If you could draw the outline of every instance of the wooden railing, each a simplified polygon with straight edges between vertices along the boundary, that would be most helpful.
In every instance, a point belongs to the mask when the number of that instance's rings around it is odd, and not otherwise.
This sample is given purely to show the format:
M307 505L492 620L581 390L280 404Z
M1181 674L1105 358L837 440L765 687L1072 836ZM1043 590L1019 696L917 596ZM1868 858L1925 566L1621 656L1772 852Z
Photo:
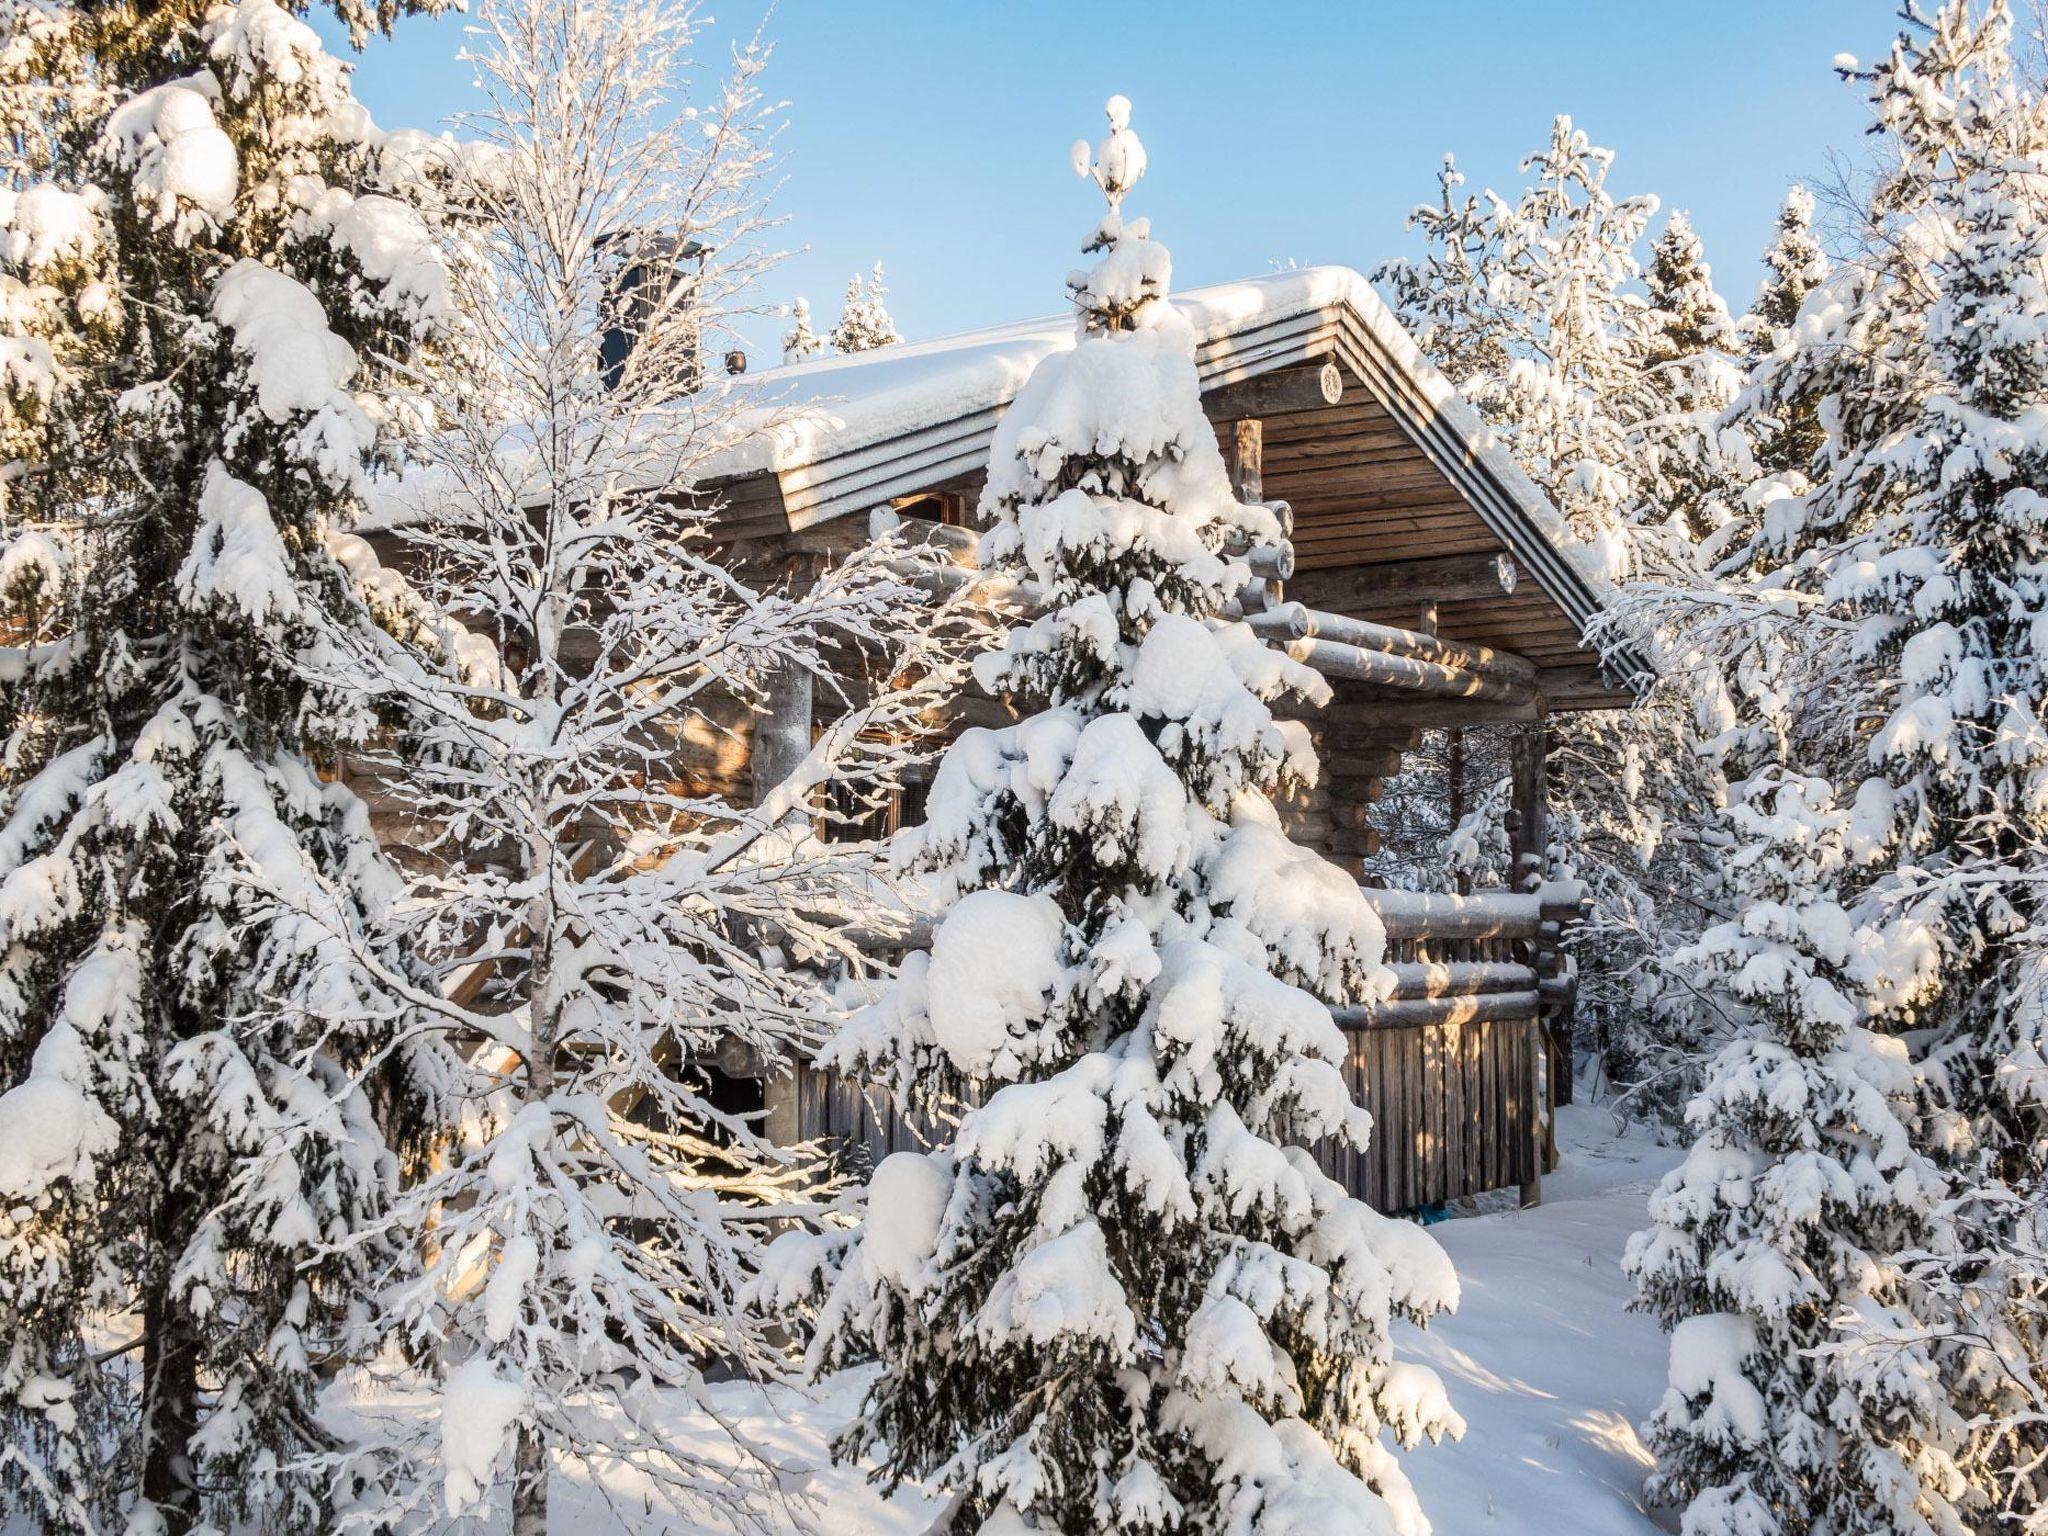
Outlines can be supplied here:
M1493 893L1466 897L1382 891L1368 893L1385 926L1394 986L1387 996L1363 1006L1334 1010L1351 1043L1345 1070L1354 1096L1376 1119L1372 1142L1364 1153L1326 1147L1318 1151L1324 1166L1357 1196L1383 1210L1414 1210L1495 1189L1515 1188L1525 1202L1538 1198L1541 1176L1554 1160L1551 1112L1570 1083L1567 1022L1571 999L1570 974L1558 946L1563 926L1578 913L1583 894L1576 885L1559 883L1529 894Z
M1368 893L1386 928L1392 991L1370 1004L1333 1010L1349 1041L1344 1071L1354 1097L1374 1115L1375 1129L1366 1151L1320 1147L1319 1160L1352 1194L1385 1211L1408 1211L1499 1188L1533 1198L1550 1160L1549 1111L1559 1101L1556 1081L1565 1051L1555 1027L1570 1003L1557 943L1563 924L1578 913L1579 888L1554 884L1530 895L1428 896L1379 890ZM882 1097L802 1064L791 1084L794 1125L803 1139L832 1138L871 1160L943 1138L942 1116L902 1115ZM967 1085L965 1102L979 1102L977 1085Z

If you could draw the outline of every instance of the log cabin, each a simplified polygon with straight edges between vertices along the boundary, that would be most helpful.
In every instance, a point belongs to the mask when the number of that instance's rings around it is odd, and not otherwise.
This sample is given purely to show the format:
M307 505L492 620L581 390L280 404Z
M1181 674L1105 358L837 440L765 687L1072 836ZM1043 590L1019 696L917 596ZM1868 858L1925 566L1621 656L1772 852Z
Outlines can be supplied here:
M1393 995L1368 1007L1339 1010L1351 1089L1375 1120L1367 1152L1323 1150L1329 1170L1376 1209L1411 1212L1502 1189L1532 1202L1555 1155L1549 1116L1570 1095L1570 1022L1575 985L1560 937L1581 906L1578 888L1548 879L1545 826L1546 722L1560 712L1630 707L1646 669L1626 650L1599 655L1588 638L1609 590L1555 511L1354 270L1324 266L1176 294L1197 335L1204 408L1242 498L1281 503L1289 544L1261 552L1238 606L1258 634L1324 674L1334 697L1305 716L1322 766L1318 785L1279 808L1288 833L1362 879L1386 929ZM886 526L948 548L967 580L976 540L974 516L996 422L1043 357L1074 342L1072 315L798 363L758 375L774 424L720 457L695 493L716 501L715 529L754 579L797 579ZM1458 897L1370 888L1371 806L1427 732L1473 728L1501 727L1511 734L1513 889ZM804 1062L763 1062L726 1051L694 1063L733 1110L762 1113L773 1140L828 1143L856 1163L924 1144L934 1128ZM729 795L766 794L811 747L816 701L810 673L793 666L770 680L760 709L733 709L680 766L696 787ZM919 816L917 787L908 786L869 830L882 834ZM956 714L966 724L1008 721L1000 701L966 697ZM489 964L458 970L450 989L465 1004L489 981ZM380 829L399 846L410 834L394 822ZM402 549L371 533L387 560Z
M1514 889L1462 897L1373 890L1397 983L1387 1001L1339 1013L1350 1044L1348 1078L1376 1123L1368 1152L1325 1154L1352 1192L1380 1209L1406 1212L1504 1188L1531 1202L1554 1155L1549 1114L1570 1093L1569 1028L1574 983L1559 942L1581 899L1545 869L1545 721L1558 712L1629 707L1644 667L1628 652L1598 655L1587 637L1609 590L1550 505L1354 270L1325 266L1176 294L1197 335L1204 405L1242 497L1285 502L1292 547L1268 553L1241 605L1255 630L1328 678L1335 697L1308 720L1323 767L1317 787L1281 809L1291 834L1362 878L1374 843L1368 808L1427 730L1512 726ZM722 527L757 562L796 569L868 537L877 516L972 557L974 512L996 422L1042 356L1073 343L1072 318L1062 316L774 369L761 378L773 398L799 412L717 465ZM783 1141L829 1138L876 1156L918 1144L925 1128L802 1062L759 1079L770 1132ZM809 739L810 682L794 674L750 734L752 780L770 786Z

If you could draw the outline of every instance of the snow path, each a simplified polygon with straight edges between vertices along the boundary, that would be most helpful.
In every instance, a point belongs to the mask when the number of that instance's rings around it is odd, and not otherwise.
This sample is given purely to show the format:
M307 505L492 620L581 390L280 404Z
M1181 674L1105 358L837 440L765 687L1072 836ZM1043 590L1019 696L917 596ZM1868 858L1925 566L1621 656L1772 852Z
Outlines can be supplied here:
M1403 1460L1439 1536L1550 1536L1649 1536L1661 1529L1644 1510L1639 1487L1650 1460L1635 1430L1663 1393L1666 1369L1666 1339L1652 1319L1626 1311L1632 1290L1618 1267L1627 1236L1646 1224L1645 1201L1651 1185L1682 1155L1643 1136L1617 1137L1605 1110L1573 1105L1560 1112L1561 1169L1545 1181L1542 1206L1441 1224L1431 1228L1457 1267L1464 1293L1457 1313L1424 1331L1405 1326L1396 1337L1401 1355L1433 1365L1469 1427L1463 1443L1418 1448Z

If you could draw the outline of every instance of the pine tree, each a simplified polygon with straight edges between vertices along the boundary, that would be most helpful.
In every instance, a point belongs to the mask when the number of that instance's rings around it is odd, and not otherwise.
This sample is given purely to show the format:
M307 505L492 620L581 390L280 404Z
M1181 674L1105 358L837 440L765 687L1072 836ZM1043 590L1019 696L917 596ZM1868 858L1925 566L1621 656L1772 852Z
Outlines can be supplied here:
M1647 1430L1658 1463L1649 1494L1683 1504L1686 1536L1748 1536L1752 1533L1947 1532L1959 1529L1953 1505L1965 1487L1953 1453L1962 1438L1962 1419L1946 1400L1923 1327L1925 1295L1894 1256L1947 1243L1943 1177L1914 1146L1915 1076L1902 1042L1871 1031L1873 1000L1886 996L1885 934L1846 910L1834 893L1850 870L1850 819L1825 781L1769 768L1746 784L1727 816L1738 845L1729 869L1738 912L1672 959L1695 991L1733 1014L1733 1028L1686 1113L1696 1141L1649 1202L1654 1226L1631 1241L1626 1260L1640 1299L1672 1331L1670 1388ZM1844 1342L1844 1316L1875 1338Z
M1832 269L1812 230L1814 199L1806 187L1796 184L1789 189L1778 214L1777 232L1762 259L1770 274L1759 285L1744 326L1752 361L1760 361L1785 344L1807 296L1828 279Z
M352 514L378 446L375 359L407 357L438 327L447 285L426 224L405 196L436 153L425 140L377 132L309 26L270 0L9 9L0 57L7 114L32 116L0 203L0 400L8 644L0 664L0 964L0 1488L40 1529L190 1531L252 1516L281 1528L323 1529L331 1499L315 1380L342 1310L359 1301L394 1174L363 1079L389 1108L403 1097L390 1046L405 1005L353 963L365 951L406 972L389 919L394 886L359 802L327 769L379 725L359 691L319 680L323 659L381 639L327 542ZM357 38L411 6L337 6Z
M1808 295L1828 281L1831 269L1812 232L1813 197L1803 186L1793 186L1779 212L1777 233L1762 257L1769 273L1737 328L1745 340L1747 385L1728 413L1728 428L1746 444L1750 482L1740 500L1741 512L1702 553L1703 560L1731 581L1765 579L1812 547L1797 534L1803 523L1803 496L1810 490L1826 440L1814 392L1805 381L1794 324Z
M897 343L902 339L886 307L882 263L877 261L866 280L858 273L849 279L841 316L829 334L830 344L837 353L850 354Z
M1357 885L1279 832L1270 795L1314 766L1301 727L1276 722L1266 702L1287 693L1322 699L1327 685L1218 614L1244 575L1243 551L1281 536L1270 508L1236 502L1200 404L1191 331L1167 300L1169 255L1121 205L1146 164L1121 96L1094 157L1075 147L1110 202L1085 248L1099 259L1071 279L1079 339L1041 363L999 425L983 500L983 565L1038 582L1049 608L981 662L982 681L1044 708L1006 729L967 731L944 757L911 851L947 899L929 952L911 956L893 993L834 1042L830 1059L912 1098L971 1081L989 1090L938 1152L890 1156L875 1172L865 1227L840 1257L811 1356L819 1369L873 1353L883 1368L842 1453L880 1452L885 1479L934 1476L950 1491L952 1530L1425 1532L1428 1528L1389 1446L1461 1428L1431 1372L1391 1358L1390 1316L1423 1319L1455 1301L1456 1281L1433 1239L1346 1196L1306 1151L1321 1136L1357 1143L1368 1129L1337 1068L1343 1041L1326 1007L1379 987L1382 930ZM783 1295L834 1254L833 1239L784 1238L775 1263Z
M798 296L790 307L791 326L782 339L783 364L792 365L806 361L824 351L825 341L812 329L810 310L807 298Z
M1647 298L1645 365L1651 369L1696 356L1721 343L1732 327L1726 306L1714 288L1701 241L1683 212L1673 212L1652 246L1652 259L1646 276Z
M556 1469L630 1469L646 1502L683 1518L765 1519L775 1475L739 1438L713 1456L678 1444L666 1421L703 1387L708 1364L773 1376L783 1360L769 1320L736 1304L766 1236L805 1212L816 1171L718 1093L706 1064L748 1054L774 1071L814 1044L833 1007L829 971L858 958L852 927L887 932L892 891L871 844L812 835L820 786L859 806L886 792L921 753L926 721L959 685L948 610L933 612L901 569L914 555L885 537L810 577L745 565L713 540L716 496L687 497L715 457L772 420L772 402L700 367L746 309L765 266L773 122L758 86L767 51L743 42L722 79L691 65L708 17L675 0L487 0L472 16L472 58L488 103L466 121L478 151L449 189L469 234L454 291L465 347L417 380L410 470L390 498L420 594L470 627L433 648L441 663L354 661L364 685L401 702L406 734L369 764L420 831L410 913L450 984L418 997L419 1033L464 1048L442 1097L457 1110L444 1153L392 1212L393 1234L432 1233L431 1243L396 1242L366 1346L396 1341L423 1371L439 1412L390 1426L391 1487L359 1520L378 1531L409 1506L475 1516L507 1505L518 1536L544 1534ZM751 740L759 797L720 792L701 753L759 710ZM791 749L767 724L771 698L815 687L825 717ZM622 289L635 296L627 348L607 353L599 324Z

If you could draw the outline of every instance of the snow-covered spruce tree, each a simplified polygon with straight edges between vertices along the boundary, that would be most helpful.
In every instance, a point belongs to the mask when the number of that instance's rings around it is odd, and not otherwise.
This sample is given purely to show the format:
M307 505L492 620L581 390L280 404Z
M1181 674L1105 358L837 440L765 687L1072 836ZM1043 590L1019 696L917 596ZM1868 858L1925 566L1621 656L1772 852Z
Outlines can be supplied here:
M1795 184L1787 193L1778 216L1777 231L1762 257L1767 271L1739 328L1745 338L1748 370L1754 374L1777 350L1788 345L1806 296L1827 281L1832 269L1812 230L1814 199L1806 187ZM1811 402L1786 398L1772 413L1755 420L1753 454L1758 467L1767 474L1806 476L1825 441Z
M404 1004L354 963L365 950L404 971L386 919L395 887L356 798L323 768L376 726L361 691L315 680L324 659L378 639L325 539L353 510L377 442L371 360L404 356L432 332L445 301L445 277L420 216L393 192L423 164L418 138L378 135L311 28L271 0L189 4L11 6L0 20L0 99L35 116L0 195L0 422L7 646L0 661L0 1356L0 1493L37 1529L188 1532L251 1515L278 1529L324 1529L329 1499L313 1390L339 1311L361 1296L370 1247L349 1247L382 1213L393 1168L354 1072L382 1049ZM358 37L409 6L337 6Z
M413 378L419 435L387 521L425 598L491 643L477 666L460 631L435 648L447 665L355 663L409 724L394 753L365 759L418 828L408 915L450 984L413 993L421 1031L462 1048L446 1099L465 1111L441 1157L392 1214L393 1230L432 1238L395 1246L372 1339L397 1338L428 1375L439 1418L400 1417L381 1444L398 1473L354 1522L378 1531L411 1505L457 1515L506 1507L515 1533L543 1533L555 1469L630 1475L649 1500L683 1516L745 1516L774 1478L743 1444L708 1458L679 1449L667 1422L696 1400L709 1362L771 1372L782 1358L764 1320L735 1306L758 1244L803 1207L804 1169L716 1096L700 1067L741 1046L775 1067L815 1041L831 1008L826 968L857 959L850 924L882 928L886 873L871 846L820 842L809 825L820 785L876 795L920 749L924 720L962 679L938 613L896 572L912 555L886 539L787 587L778 567L751 571L715 542L717 505L686 494L717 455L777 418L735 380L705 372L763 271L772 111L757 88L766 52L743 44L722 73L692 63L708 17L676 0L485 0L471 51L488 103L465 123L475 148L449 189L471 232L455 274L461 361ZM793 745L752 731L756 776L781 770L762 798L721 783L715 746L790 685L817 692L823 729Z
M846 355L897 343L902 339L886 307L882 263L877 260L868 278L857 273L849 279L841 315L827 337L834 351Z
M841 1257L812 1352L817 1368L878 1356L883 1369L842 1453L881 1452L884 1478L932 1477L951 1493L951 1530L1421 1533L1428 1527L1389 1446L1462 1428L1430 1371L1392 1358L1389 1323L1452 1305L1457 1283L1441 1250L1420 1227L1379 1216L1320 1172L1307 1148L1323 1136L1358 1143L1369 1127L1337 1068L1345 1045L1325 1006L1378 988L1383 932L1357 885L1279 832L1270 794L1315 767L1300 726L1276 723L1265 701L1287 693L1323 698L1323 683L1221 613L1247 574L1238 552L1281 535L1270 509L1236 502L1200 404L1191 332L1167 299L1169 255L1121 205L1146 163L1120 96L1094 158L1075 146L1110 202L1085 248L1098 259L1069 280L1079 319L1076 346L1041 363L998 427L984 499L983 565L1038 583L1048 606L979 664L984 683L1043 708L1008 729L967 731L943 759L912 853L947 897L929 953L911 957L891 997L839 1036L830 1059L911 1099L975 1081L990 1091L937 1152L893 1155L876 1170L866 1227ZM831 1258L834 1240L791 1238L776 1259L785 1294Z
M1807 295L1829 278L1831 267L1813 231L1814 199L1808 188L1795 183L1788 191L1779 210L1775 235L1761 258L1769 272L1758 287L1742 327L1752 362L1769 355L1787 338Z
M1875 718L1862 801L1895 838L1892 872L1873 894L1931 955L1936 993L1915 1022L1931 1039L1927 1067L1958 1118L1942 1147L1959 1188L1957 1264L1946 1278L1953 1310L1943 1364L1956 1404L1977 1426L1967 1470L1985 1499L1970 1512L1979 1529L2048 1529L2048 1014L2043 1011L2041 874L2048 861L2048 503L2048 449L2039 424L2048 407L2048 101L2013 62L2009 9L1994 0L1980 7L1956 2L1902 35L1884 62L1852 75L1866 86L1888 158L1866 216L1870 260L1844 272L1804 312L1774 373L1778 390L1815 399L1826 435L1812 492L1797 503L1794 531L1818 544L1829 617L1857 624L1866 707Z
M1796 365L1800 350L1794 328L1807 296L1828 281L1832 270L1812 231L1814 200L1808 189L1795 184L1788 192L1779 211L1776 234L1761 258L1768 272L1736 330L1743 344L1745 387L1724 415L1725 428L1739 437L1747 469L1739 493L1731 497L1732 518L1704 539L1698 559L1729 593L1742 588L1788 590L1781 572L1810 550L1801 498L1809 491L1826 438L1808 371ZM1783 632L1785 625L1766 623L1762 628Z
M1673 212L1653 244L1648 272L1638 399L1633 413L1631 459L1636 468L1633 485L1640 509L1630 520L1638 530L1638 567L1663 573L1690 572L1697 543L1732 516L1726 497L1735 480L1721 444L1722 416L1740 393L1742 378L1728 350L1733 340L1733 323L1714 285L1701 243L1683 212Z
M1728 872L1740 915L1709 929L1671 962L1732 1015L1734 1034L1718 1051L1686 1116L1697 1140L1650 1200L1653 1227L1632 1238L1625 1261L1644 1307L1672 1330L1670 1387L1646 1434L1658 1461L1650 1494L1683 1504L1685 1536L1876 1532L1915 1536L1960 1530L1954 1506L1965 1485L1953 1455L1963 1436L1913 1307L1925 1298L1894 1255L1945 1245L1944 1178L1912 1145L1916 1079L1903 1042L1870 1030L1872 999L1885 995L1885 935L1852 916L1835 894L1849 869L1850 819L1826 781L1769 768L1745 784L1726 815L1738 845ZM1874 1337L1844 1342L1845 1317Z
M793 301L788 312L791 323L782 340L782 357L785 365L800 363L824 351L825 342L812 327L810 308L807 298L800 296Z
M1793 355L1792 328L1807 295L1828 278L1829 266L1812 234L1813 198L1803 187L1793 186L1780 209L1777 232L1762 258L1768 271L1747 312L1734 325L1744 385L1714 423L1719 525L1704 528L1685 560L1673 562L1656 586L1632 588L1628 598L1648 610L1646 621L1683 634L1693 680L1696 750L1736 779L1764 764L1794 758L1831 780L1844 765L1843 745L1855 741L1856 701L1838 686L1856 667L1843 644L1845 629L1807 622L1818 602L1799 566L1814 544L1802 535L1803 501L1823 438L1812 394L1778 384L1779 354Z

